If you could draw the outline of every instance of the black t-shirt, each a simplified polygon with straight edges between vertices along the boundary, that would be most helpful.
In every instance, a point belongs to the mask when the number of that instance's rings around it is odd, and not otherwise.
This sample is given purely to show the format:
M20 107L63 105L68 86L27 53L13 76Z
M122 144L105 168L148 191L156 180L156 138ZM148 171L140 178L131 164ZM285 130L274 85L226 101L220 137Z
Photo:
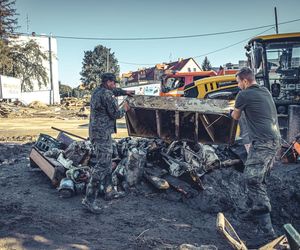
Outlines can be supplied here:
M274 103L273 99L269 91L264 87L255 84L242 91L237 95L235 104L235 108L245 112L246 120L247 120L249 136L251 141L256 140L267 140L280 139L280 133L278 123L276 107Z

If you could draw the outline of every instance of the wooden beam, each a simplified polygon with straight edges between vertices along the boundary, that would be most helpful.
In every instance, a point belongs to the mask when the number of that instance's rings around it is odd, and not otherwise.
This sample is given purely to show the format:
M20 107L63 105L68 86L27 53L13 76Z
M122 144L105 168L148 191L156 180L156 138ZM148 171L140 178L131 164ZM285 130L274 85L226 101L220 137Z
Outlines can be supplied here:
M179 139L180 133L180 120L179 113L180 115L179 111L175 111L175 136L178 140Z
M32 161L35 162L36 165L40 167L43 172L49 177L51 181L53 181L55 176L55 169L52 164L51 164L46 160L42 154L38 152L35 148L32 148L30 155L31 156L29 156Z
M157 133L160 138L162 136L161 127L161 114L159 110L157 110L155 111L156 117L156 123Z
M195 126L194 137L195 142L198 142L199 138L198 134L199 126L199 114L197 113L195 113L195 124L194 122Z
M199 116L201 121L202 121L203 124L205 129L212 140L214 142L215 142L214 131L213 126L209 125L211 124L207 116L203 114L200 114Z

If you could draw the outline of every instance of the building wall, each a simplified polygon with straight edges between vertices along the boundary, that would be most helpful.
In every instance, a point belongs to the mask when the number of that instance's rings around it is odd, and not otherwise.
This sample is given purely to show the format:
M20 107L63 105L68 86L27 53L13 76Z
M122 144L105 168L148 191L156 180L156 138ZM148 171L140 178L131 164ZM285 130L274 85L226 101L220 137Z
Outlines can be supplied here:
M50 103L48 104L60 103L59 86L58 66L57 49L57 42L55 38L42 37L28 36L21 36L15 41L18 43L26 42L30 40L31 39L35 41L36 43L40 45L42 52L46 53L49 58L49 48L51 44L52 58L52 83L54 84L51 84L50 69L50 61L46 59L43 63L43 67L44 66L47 72L49 80L47 86L41 86L41 88L39 88L38 84L35 80L32 94L26 94L22 95L25 96L32 98L32 101L42 99L38 95L39 92L44 93L43 91L47 91L51 94L50 99ZM49 98L45 98L46 101ZM48 100L47 102L44 103L48 103Z
M26 105L27 105L34 101L38 101L46 104L49 105L51 104L51 91L49 90L39 90L41 91L23 92L20 95L20 96L19 100Z
M202 71L198 65L192 60L189 60L187 63L179 72L197 72Z
M21 91L21 83L20 79L12 77L4 76L0 75L0 100L5 99L16 99L20 97Z

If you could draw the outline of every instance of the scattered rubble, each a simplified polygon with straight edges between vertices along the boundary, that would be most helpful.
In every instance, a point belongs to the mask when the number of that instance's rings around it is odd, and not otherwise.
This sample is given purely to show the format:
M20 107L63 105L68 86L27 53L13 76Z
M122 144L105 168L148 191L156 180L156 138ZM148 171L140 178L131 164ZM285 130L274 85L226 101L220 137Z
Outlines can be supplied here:
M54 244L56 248L66 249L73 248L69 244L74 243L74 236L79 244L95 249L177 249L182 243L189 243L196 247L215 246L220 250L226 250L231 248L222 237L216 231L216 217L218 212L223 212L232 224L242 239L246 239L247 231L252 231L253 225L238 225L236 217L237 211L236 207L243 203L243 174L233 168L221 167L204 174L201 179L205 189L197 191L197 195L192 198L188 198L171 187L167 189L157 189L143 177L141 182L123 199L104 203L100 196L99 203L105 207L102 215L97 218L83 212L80 205L81 194L69 199L61 199L62 193L50 187L49 183L39 169L26 167L29 163L28 154L33 144L1 144L0 146L0 157L1 203L0 207L2 228L0 237L12 237L16 235L24 235L24 243L27 249L40 249L51 248L49 244L35 241L29 235L40 235ZM283 165L277 162L268 180L268 192L270 196L273 209L272 218L276 232L280 235L284 233L282 225L290 222L299 232L300 226L300 216L299 212L300 200L299 194L300 186L300 171L299 164L293 164ZM221 162L233 153L219 146L214 150ZM154 168L147 164L145 168L154 176L158 176L166 174L164 169ZM152 154L148 154L149 159L155 158L157 151L153 149ZM115 144L125 151L126 144ZM101 234L101 240L96 240L98 235ZM115 235L110 233L117 228ZM223 156L218 151L224 152ZM97 227L97 231L91 230Z
M88 98L84 99L85 100L74 98L69 98L63 98L60 105L47 105L38 101L34 101L27 105L18 101L8 103L0 100L0 118L29 118L42 117L64 119L87 119L89 116L89 103Z
M64 97L61 101L61 105L64 106L69 106L67 107L74 106L78 106L80 107L89 106L90 98L90 96L87 96L83 98L68 97Z
M151 139L127 137L113 142L113 171L112 176L114 188L117 190L129 192L131 188L139 185L142 181L147 182L155 188L159 190L173 190L179 192L185 198L191 198L197 196L199 192L205 189L201 179L206 174L218 168L244 164L230 148L219 150L220 157L224 157L224 152L227 152L226 161L221 161L215 150L220 146L210 146L199 143L194 144L183 142L175 141L169 144L159 139ZM30 157L34 165L38 165L48 176L54 185L59 187L59 191L65 191L69 188L69 193L64 197L70 197L74 194L81 193L89 179L90 173L90 168L96 163L91 144L88 140L78 141L68 140L60 141L46 135L41 134L31 153ZM57 138L62 138L63 131ZM67 137L65 134L63 138Z
M28 104L29 109L30 108L35 109L46 109L48 106L45 104L39 101L34 101Z

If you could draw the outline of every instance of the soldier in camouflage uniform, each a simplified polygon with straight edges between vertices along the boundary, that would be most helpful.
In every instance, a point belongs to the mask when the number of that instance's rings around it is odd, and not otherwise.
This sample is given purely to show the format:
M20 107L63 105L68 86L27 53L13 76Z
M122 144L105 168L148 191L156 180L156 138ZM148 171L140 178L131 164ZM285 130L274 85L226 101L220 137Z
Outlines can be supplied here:
M104 187L105 195L107 199L113 197L111 182L111 173L112 155L113 154L111 133L116 133L116 119L123 117L125 113L129 108L127 102L125 102L123 108L119 108L115 96L126 95L132 95L133 91L127 91L117 88L116 87L116 78L114 74L110 73L104 73L101 78L102 82L100 86L95 89L92 95L90 103L90 112L89 138L92 143L96 156L97 162L92 171L91 177L86 189L86 195L82 202L85 208L94 213L99 213L102 209L96 205L95 201L101 185Z
M270 217L271 207L270 201L267 194L265 178L272 167L275 155L280 146L280 135L277 117L276 107L269 91L264 87L257 84L252 70L248 68L242 68L236 75L238 86L242 91L237 95L234 110L229 114L237 121L241 116L242 111L244 111L248 127L249 136L251 143L247 160L245 164L245 182L248 193L248 204L249 208L245 213L244 218L253 219L257 219L258 225L256 243L261 244L259 237L263 240L275 237L275 233L273 229Z

